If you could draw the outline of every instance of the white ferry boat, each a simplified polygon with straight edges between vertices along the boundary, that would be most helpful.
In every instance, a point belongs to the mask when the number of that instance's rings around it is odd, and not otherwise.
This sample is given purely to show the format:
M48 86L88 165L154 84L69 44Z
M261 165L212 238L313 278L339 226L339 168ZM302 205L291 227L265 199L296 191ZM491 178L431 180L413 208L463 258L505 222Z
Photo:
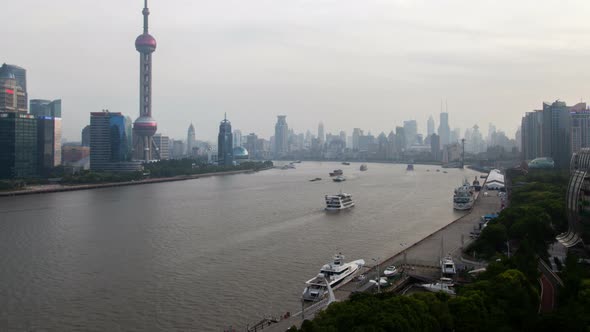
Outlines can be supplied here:
M303 292L302 297L304 301L319 301L327 292L327 281L331 288L335 289L346 280L350 278L365 265L365 261L362 259L357 260L347 263L344 262L344 256L340 253L333 257L333 261L330 263L323 266L317 276L311 279L306 282L306 287Z
M469 210L472 208L474 201L473 192L469 183L466 179L464 184L456 189L455 190L453 198L453 206L455 210Z
M336 195L325 195L326 206L325 211L338 211L348 209L354 207L354 203L352 199L352 195L345 193L341 193Z

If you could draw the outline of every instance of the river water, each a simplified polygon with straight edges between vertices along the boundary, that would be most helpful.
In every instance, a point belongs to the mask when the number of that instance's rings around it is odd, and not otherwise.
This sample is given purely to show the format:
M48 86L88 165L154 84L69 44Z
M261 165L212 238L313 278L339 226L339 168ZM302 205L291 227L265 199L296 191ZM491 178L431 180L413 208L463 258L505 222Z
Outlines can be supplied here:
M475 173L468 170L448 169L448 175L433 166L416 165L414 172L406 171L405 165L369 164L368 172L360 172L358 163L345 166L335 163L304 162L292 170L270 170L258 173L205 178L187 181L6 198L0 198L0 331L17 331L220 331L229 326L243 328L265 316L298 311L300 304L299 299L306 280L312 278L334 253L341 252L349 259L387 258L460 216L452 207L452 192L466 177L473 180ZM323 211L324 195L336 193L342 190L353 195L357 207L347 212L328 214ZM329 180L328 171L342 167L348 180L340 184ZM323 181L309 182L314 177L322 177Z

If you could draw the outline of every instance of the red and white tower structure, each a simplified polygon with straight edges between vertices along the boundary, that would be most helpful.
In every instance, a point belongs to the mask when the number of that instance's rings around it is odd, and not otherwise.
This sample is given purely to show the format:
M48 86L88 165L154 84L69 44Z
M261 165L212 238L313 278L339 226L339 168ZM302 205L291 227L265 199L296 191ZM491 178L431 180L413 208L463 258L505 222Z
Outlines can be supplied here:
M152 54L156 49L157 44L155 38L149 34L148 26L149 10L147 0L145 1L144 7L142 12L144 20L143 30L143 34L137 37L135 44L136 49L140 54L140 112L139 117L134 123L133 128L135 139L135 157L146 162L159 157L158 151L154 142L153 137L157 130L157 124L156 120L152 118Z

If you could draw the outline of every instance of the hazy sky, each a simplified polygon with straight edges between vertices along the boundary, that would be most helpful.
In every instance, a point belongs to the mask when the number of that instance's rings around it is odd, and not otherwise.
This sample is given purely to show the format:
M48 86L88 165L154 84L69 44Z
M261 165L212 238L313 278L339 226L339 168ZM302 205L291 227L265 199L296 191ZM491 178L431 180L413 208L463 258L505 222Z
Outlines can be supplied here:
M153 115L159 121L159 132L172 137L185 137L189 122L194 122L198 139L215 139L219 122L226 111L234 128L268 137L273 134L276 115L286 114L288 125L298 131L317 130L317 122L324 121L327 132L345 131L350 135L354 126L376 134L389 131L408 119L417 119L420 131L425 131L427 117L434 114L437 126L441 100L448 100L451 127L465 128L477 123L487 132L489 121L513 135L524 112L539 108L542 102L560 99L572 104L590 96L590 1L496 0L208 0L151 0L150 31L159 42L154 57ZM89 122L89 112L107 109L129 115L134 119L138 116L138 95L139 57L133 46L136 36L141 33L143 0L17 0L2 4L2 43L0 61L23 66L28 70L29 98L63 99L64 136L71 140L79 140L81 128Z

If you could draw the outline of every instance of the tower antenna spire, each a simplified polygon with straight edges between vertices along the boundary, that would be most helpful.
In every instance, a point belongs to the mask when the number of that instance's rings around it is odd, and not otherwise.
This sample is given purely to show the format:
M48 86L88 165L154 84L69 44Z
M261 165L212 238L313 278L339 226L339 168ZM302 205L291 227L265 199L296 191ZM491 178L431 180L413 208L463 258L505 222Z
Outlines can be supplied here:
M149 28L149 24L148 19L150 13L149 11L148 4L148 0L144 0L144 8L142 12L142 13L144 17L144 24L143 31L144 33L148 33Z

